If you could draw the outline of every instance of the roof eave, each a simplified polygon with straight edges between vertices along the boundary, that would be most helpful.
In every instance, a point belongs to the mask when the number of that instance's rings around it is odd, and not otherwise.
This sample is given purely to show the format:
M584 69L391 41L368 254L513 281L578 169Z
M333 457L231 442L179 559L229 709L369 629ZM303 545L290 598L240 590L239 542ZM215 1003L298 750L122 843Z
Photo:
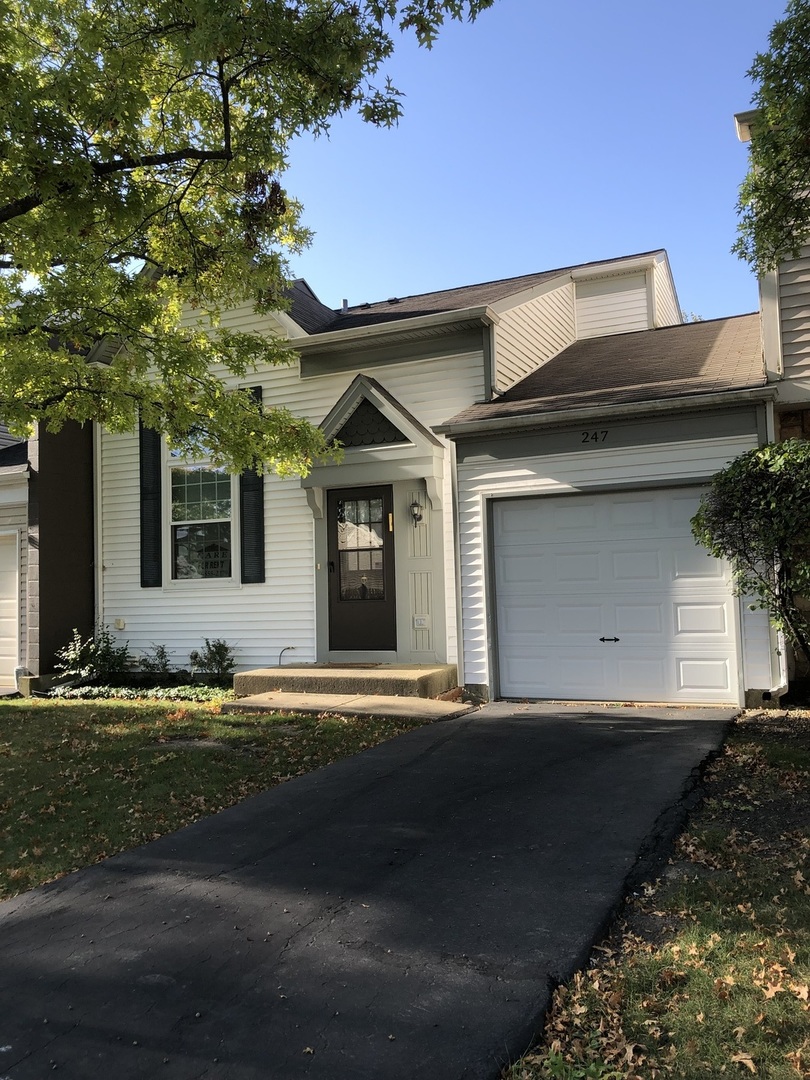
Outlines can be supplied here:
M613 405L592 405L549 412L445 424L434 426L433 431L451 438L472 437L570 425L591 420L603 421L610 418L633 417L642 414L662 414L668 412L695 411L750 402L773 400L777 395L777 387L773 384L766 384L759 387L654 400L646 400Z
M496 324L500 321L499 315L488 305L472 307L410 318L406 317L388 322L321 333L312 334L304 340L295 340L295 351L305 352L309 348L318 349L327 348L332 345L338 346L351 342L369 342L376 338L383 339L416 330L427 331L434 329L440 334L448 324L468 323L485 326Z

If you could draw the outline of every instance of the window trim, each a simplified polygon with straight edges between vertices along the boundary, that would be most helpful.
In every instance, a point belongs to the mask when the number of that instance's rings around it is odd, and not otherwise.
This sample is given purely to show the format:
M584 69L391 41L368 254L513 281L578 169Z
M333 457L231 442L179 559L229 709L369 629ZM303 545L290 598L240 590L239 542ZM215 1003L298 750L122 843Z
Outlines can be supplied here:
M218 521L230 520L231 574L220 577L195 577L181 578L173 576L174 559L173 542L173 529L178 523L172 519L172 498L171 469L178 467L205 467L210 465L210 459L173 456L165 440L162 440L161 470L163 494L162 503L162 516L163 528L162 544L164 575L163 573L163 589L214 588L226 588L241 587L241 541L242 525L240 511L240 487L238 474L226 473L230 481L231 499L231 519L210 519Z

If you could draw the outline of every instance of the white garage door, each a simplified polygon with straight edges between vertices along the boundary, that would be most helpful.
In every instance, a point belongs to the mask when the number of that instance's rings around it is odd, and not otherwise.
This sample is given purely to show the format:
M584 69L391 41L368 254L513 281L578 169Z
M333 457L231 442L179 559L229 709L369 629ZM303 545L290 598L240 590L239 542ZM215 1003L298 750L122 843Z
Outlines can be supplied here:
M10 687L15 685L14 671L18 664L18 624L19 614L17 535L0 536L0 687Z
M619 701L734 702L738 700L736 637L729 569L695 545L688 523L700 500L695 489L505 500L494 503L493 535L500 695L516 697Z

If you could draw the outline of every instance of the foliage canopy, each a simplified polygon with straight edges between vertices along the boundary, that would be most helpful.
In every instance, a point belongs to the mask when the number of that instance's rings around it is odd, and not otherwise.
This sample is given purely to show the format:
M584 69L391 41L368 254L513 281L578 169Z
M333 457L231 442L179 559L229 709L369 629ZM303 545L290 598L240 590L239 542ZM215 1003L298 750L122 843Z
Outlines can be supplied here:
M223 310L250 300L261 313L284 308L287 289L285 257L310 241L298 204L281 183L293 140L304 133L323 134L334 116L356 109L370 123L389 126L401 115L400 92L380 75L399 30L410 30L429 48L446 18L471 20L493 0L0 0L0 417L17 431L38 420L55 430L67 419L100 421L113 431L132 430L139 415L182 449L205 443L217 459L238 470L257 461L280 472L303 471L324 446L319 430L280 407L263 413L247 392L230 392L222 378L244 381L257 364L288 362L290 354L283 341L227 329L220 323ZM191 309L200 318L180 320Z
M748 74L757 84L752 101L758 113L753 123L748 172L741 186L738 203L739 235L733 250L760 275L774 268L786 257L795 257L810 234L810 102L810 0L789 0L785 17L775 24L770 34L768 51L757 55Z
M810 662L810 614L799 605L801 597L810 597L810 442L793 438L784 442L769 444L742 454L714 477L692 522L693 536L715 556L728 559L732 567L737 593L755 597L769 612L774 623Z

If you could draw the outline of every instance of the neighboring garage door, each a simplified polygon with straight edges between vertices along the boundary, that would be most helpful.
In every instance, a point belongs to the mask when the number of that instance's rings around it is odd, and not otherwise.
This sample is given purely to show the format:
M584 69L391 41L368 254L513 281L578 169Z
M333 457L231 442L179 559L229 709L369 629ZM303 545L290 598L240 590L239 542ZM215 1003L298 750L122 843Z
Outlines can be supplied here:
M18 630L19 608L18 564L17 535L0 536L0 687L11 687L15 685L14 671L18 664Z
M738 701L736 633L728 567L695 545L688 522L698 506L699 492L692 488L659 491L502 500L493 504L493 536L500 696L615 701L731 702Z

